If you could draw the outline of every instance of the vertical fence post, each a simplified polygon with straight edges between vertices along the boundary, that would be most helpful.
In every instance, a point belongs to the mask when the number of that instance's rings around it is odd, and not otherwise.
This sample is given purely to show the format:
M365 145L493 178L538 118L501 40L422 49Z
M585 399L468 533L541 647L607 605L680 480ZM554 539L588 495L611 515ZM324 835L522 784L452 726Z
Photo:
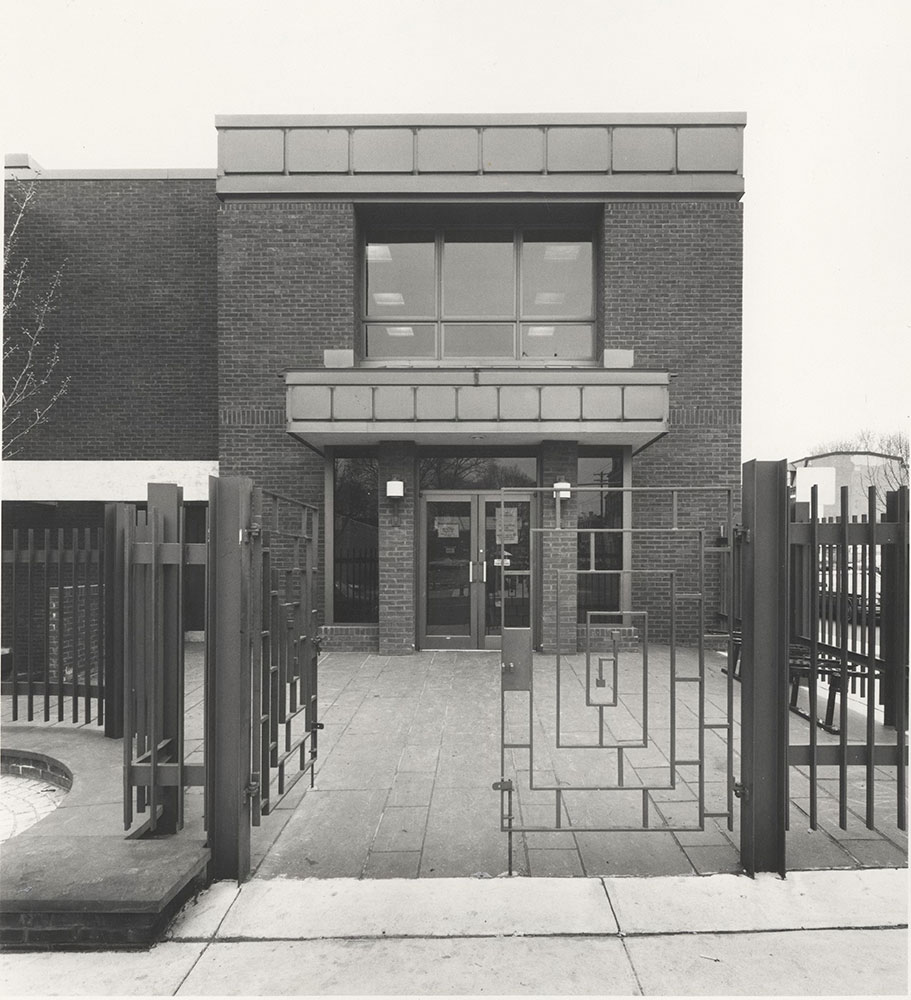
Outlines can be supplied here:
M178 764L178 784L161 789L158 797L163 809L156 828L163 833L175 833L182 825L182 808L183 792L182 779L184 694L182 598L180 565L168 562L161 565L162 581L161 632L163 675L161 679L162 705L162 740L170 743L169 758ZM158 510L161 527L160 543L183 543L180 533L180 514L184 490L175 484L150 484L148 486L148 510Z
M206 816L214 879L245 879L249 875L251 810L248 786L251 763L251 666L246 601L249 581L245 579L243 531L249 527L253 481L239 477L211 479L209 488L209 510L207 598L206 705Z
M741 688L742 727L741 836L741 862L748 873L775 871L784 876L786 868L785 839L787 813L788 693L788 485L786 462L751 462L743 465L743 514L742 559L743 602Z
M124 738L124 662L123 658L125 581L124 574L124 557L126 508L121 504L105 504L104 550L104 578L103 583L104 609L103 613L105 634L104 651L104 729L106 737L116 739ZM62 655L58 655L58 669L62 678ZM62 586L58 603L62 610ZM62 561L62 545L59 559Z
M884 723L889 726L903 725L907 720L901 710L904 705L904 675L908 662L907 616L908 596L907 538L902 527L898 527L898 539L894 545L883 546L881 564L881 634L882 656L887 665L886 675L881 694L884 710ZM883 521L903 526L907 524L908 512L908 493L906 489L886 493L886 508ZM870 596L871 605L875 606L875 595Z

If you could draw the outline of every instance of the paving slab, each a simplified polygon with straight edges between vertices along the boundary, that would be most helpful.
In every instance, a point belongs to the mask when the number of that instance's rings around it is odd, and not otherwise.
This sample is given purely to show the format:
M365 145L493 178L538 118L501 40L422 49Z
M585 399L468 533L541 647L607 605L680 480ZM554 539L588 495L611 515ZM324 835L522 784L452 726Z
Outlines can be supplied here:
M171 940L188 940L209 939L214 937L229 908L236 900L240 890L238 883L231 880L215 882L208 889L186 903L166 933L165 938Z
M623 934L755 931L808 928L857 927L891 927L907 925L907 869L880 869L854 871L810 871L790 873L784 880L773 874L759 874L754 880L744 875L717 874L696 878L605 878L604 884Z
M257 942L215 943L207 950L179 990L178 995L235 995L253 993L264 995L501 995L630 995L637 992L635 979L621 941L615 938L506 938L438 940L416 939L391 941L373 940L303 942Z
M205 948L205 943L167 942L145 951L127 951L107 952L102 956L89 952L30 952L4 953L0 967L0 995L7 997L19 995L49 996L54 995L138 995L155 996L175 994Z
M662 935L625 938L625 945L644 995L678 995L869 996L876 995L907 996L908 933L903 929L877 930L848 929L735 934Z
M359 877L363 870L369 848L380 822L388 792L385 787L369 790L333 790L311 791L304 797L302 808L294 812L266 854L255 875L266 877L283 876L297 878L316 876L327 878Z
M377 882L353 879L255 880L245 885L218 930L219 939L315 939L332 937L439 936L455 935L614 934L618 928L601 882L590 879L513 879L382 880Z

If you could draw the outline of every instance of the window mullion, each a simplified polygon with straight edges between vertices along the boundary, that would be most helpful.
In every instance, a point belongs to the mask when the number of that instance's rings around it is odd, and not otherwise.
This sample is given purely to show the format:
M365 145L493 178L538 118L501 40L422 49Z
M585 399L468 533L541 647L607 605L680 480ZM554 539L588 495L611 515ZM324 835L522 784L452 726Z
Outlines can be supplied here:
M521 257L522 249L522 231L517 229L514 233L514 290L515 294L514 301L514 354L517 361L521 361L521 322L522 282Z
M435 237L436 319L437 360L443 360L443 261L444 245L443 230L437 230Z

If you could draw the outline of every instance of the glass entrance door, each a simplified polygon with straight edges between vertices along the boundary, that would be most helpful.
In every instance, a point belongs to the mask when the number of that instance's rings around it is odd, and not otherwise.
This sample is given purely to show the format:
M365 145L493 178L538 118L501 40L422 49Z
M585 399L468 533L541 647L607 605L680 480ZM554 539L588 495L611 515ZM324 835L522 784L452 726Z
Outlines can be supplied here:
M499 494L463 491L447 493L426 491L421 498L421 565L419 597L419 641L422 648L499 648L502 627L529 626L531 619L531 495L512 495L501 501Z

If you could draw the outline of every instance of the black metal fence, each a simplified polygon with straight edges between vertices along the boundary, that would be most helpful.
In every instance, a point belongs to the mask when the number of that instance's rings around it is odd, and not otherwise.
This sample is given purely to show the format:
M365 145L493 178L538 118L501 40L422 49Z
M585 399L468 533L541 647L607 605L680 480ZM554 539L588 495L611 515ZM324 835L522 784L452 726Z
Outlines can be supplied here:
M809 767L810 827L816 830L821 767L837 767L839 826L846 829L850 797L849 768L863 767L864 823L872 830L877 819L877 768L895 767L895 822L904 831L907 823L905 791L908 649L908 488L888 494L885 513L879 514L875 486L868 491L868 514L860 518L849 516L849 492L846 486L840 492L840 517L820 519L817 487L813 487L810 504L793 504L789 528L790 568L789 707L810 721L808 743L788 746L788 762ZM837 743L820 744L818 729L839 737ZM820 713L820 697L825 696L825 709Z
M2 693L11 696L13 720L42 721L105 722L104 631L104 542L102 529L53 529L13 528L3 551L3 660Z

